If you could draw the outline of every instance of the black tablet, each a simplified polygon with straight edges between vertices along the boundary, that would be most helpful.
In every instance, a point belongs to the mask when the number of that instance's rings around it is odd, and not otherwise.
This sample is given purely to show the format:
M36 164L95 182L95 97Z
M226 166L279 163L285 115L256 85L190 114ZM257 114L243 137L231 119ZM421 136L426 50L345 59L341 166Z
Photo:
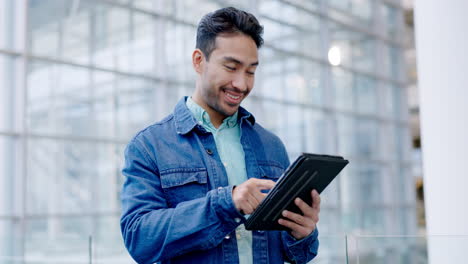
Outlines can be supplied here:
M321 193L349 162L340 156L322 155L303 153L292 163L279 179L274 187L268 194L262 202L246 221L245 226L246 230L288 230L288 228L278 224L282 211L287 210L298 213L302 212L294 203L294 198L299 197L308 204L312 204L311 191L314 189Z

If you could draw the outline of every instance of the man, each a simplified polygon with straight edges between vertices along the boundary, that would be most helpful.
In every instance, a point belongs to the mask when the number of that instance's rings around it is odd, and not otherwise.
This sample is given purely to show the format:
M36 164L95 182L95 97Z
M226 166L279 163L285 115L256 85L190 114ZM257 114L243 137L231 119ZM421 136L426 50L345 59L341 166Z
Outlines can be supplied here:
M193 67L197 74L195 91L191 97L180 100L171 115L137 134L126 147L123 173L127 178L122 191L122 209L121 228L126 247L134 259L140 263L281 263L285 261L304 264L316 256L318 248L318 232L316 228L320 206L320 197L316 191L311 192L313 204L309 205L298 198L295 202L302 211L302 215L285 211L279 223L287 227L292 231L246 231L243 225L247 216L254 211L278 178L289 164L287 153L280 139L260 126L251 114L239 106L253 88L255 72L258 65L258 50L263 42L262 36L263 28L252 14L233 8L223 8L205 16L198 25L196 47L192 55Z

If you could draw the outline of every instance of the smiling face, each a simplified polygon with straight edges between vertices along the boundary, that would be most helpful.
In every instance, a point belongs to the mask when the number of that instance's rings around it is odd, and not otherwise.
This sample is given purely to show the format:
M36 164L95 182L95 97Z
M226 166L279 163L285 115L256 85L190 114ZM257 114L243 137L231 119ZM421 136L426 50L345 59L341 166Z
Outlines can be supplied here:
M215 48L211 53L208 60L198 48L194 51L192 56L194 68L198 75L195 92L192 96L193 100L205 109L209 115L212 123L217 128L226 117L234 114L238 109L241 103L247 96L253 88L255 71L258 64L258 54L256 44L252 38L242 33L227 34L216 36Z

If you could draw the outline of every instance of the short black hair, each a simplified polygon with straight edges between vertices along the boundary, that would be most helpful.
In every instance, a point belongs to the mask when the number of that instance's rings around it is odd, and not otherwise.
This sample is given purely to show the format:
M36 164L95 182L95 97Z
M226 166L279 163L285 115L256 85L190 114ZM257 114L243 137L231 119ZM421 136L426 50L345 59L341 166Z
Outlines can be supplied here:
M263 44L263 40L262 36L263 32L263 26L261 26L255 16L249 13L233 7L226 7L207 14L202 18L198 25L196 43L196 48L200 49L208 60L211 53L215 48L215 42L217 35L225 33L229 34L234 33L242 33L251 37L256 44L257 48L260 48Z

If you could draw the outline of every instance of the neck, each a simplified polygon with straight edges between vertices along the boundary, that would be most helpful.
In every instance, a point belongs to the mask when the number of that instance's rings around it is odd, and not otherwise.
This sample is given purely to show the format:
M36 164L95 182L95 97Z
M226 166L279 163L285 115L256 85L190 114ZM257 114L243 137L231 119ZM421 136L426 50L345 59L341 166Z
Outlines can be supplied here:
M225 116L213 109L208 105L199 97L198 97L196 93L194 93L191 98L196 103L205 110L208 114L211 122L215 128L219 128L226 116Z

